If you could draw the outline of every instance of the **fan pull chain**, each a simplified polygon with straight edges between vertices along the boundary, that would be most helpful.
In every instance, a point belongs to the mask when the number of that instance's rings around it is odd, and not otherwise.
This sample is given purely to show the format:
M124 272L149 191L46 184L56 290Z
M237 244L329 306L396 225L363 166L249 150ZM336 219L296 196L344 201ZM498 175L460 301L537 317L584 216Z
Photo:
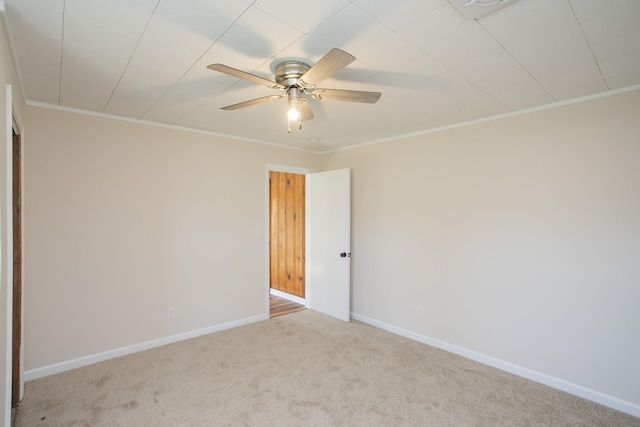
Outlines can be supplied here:
M298 119L299 128L301 131L302 127L302 119L301 114ZM287 121L288 125L288 132L290 135L291 131L291 120L289 120Z

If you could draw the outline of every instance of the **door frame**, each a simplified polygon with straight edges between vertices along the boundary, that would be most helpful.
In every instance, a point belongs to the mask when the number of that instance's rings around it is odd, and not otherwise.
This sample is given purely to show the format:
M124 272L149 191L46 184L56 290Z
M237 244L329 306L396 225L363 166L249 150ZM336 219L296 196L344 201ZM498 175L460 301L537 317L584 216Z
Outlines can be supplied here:
M19 183L18 187L19 193L17 198L18 202L18 223L14 214L16 206L16 194L12 191L11 203L12 217L12 265L12 279L10 285L12 289L12 378L12 407L18 404L24 394L24 383L23 379L24 367L24 300L23 296L24 282L23 274L24 254L24 235L23 212L24 200L23 196L24 180L24 151L23 134L18 124L14 113L12 133L12 179L11 185L14 190L16 181ZM15 265L16 255L16 239L20 240L17 248L19 252L17 270ZM19 176L13 167L17 163ZM16 143L18 152L16 157ZM17 225L19 229L15 230Z
M6 118L6 132L3 144L6 156L6 168L4 173L6 188L5 201L6 211L0 213L0 219L6 224L6 234L3 238L4 242L0 242L0 255L5 259L6 272L0 270L0 279L6 279L4 294L7 302L1 301L6 309L5 364L4 402L0 403L4 406L5 416L3 422L9 426L11 422L11 397L13 386L12 382L13 364L13 256L14 249L13 244L13 133L19 134L23 148L24 146L24 129L19 116L13 106L12 85L6 84ZM20 359L20 399L24 394L24 346L21 344ZM21 305L21 322L24 326L24 298ZM22 328L20 341L24 343L24 328ZM20 159L23 166L24 151L23 149ZM21 171L22 182L24 182L24 167ZM24 202L24 185L21 190L22 199ZM21 213L24 219L24 208Z
M269 261L270 251L270 247L269 243L270 237L270 229L269 225L270 211L269 213L270 197L269 175L270 171L279 172L293 173L305 175L311 174L317 172L316 169L268 163L265 166L264 192L265 196L264 221L263 225L264 235L265 272L265 282L266 292L264 292L264 303L266 318L269 318L270 273L270 265ZM308 308L308 293L305 289L304 305ZM309 271L309 265L305 260L305 277L308 277ZM308 252L308 240L305 238L305 252ZM305 204L308 204L308 192L305 192ZM256 229L256 236L260 233L259 226ZM307 225L305 222L305 234L308 234Z

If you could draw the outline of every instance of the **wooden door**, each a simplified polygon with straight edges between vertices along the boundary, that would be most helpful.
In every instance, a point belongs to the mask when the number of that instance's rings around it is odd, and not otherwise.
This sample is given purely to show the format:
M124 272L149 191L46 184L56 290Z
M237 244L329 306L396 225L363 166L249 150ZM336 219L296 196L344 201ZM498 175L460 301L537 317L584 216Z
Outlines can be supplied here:
M12 176L13 184L13 199L12 203L13 215L13 282L12 345L12 406L16 406L19 402L20 398L20 377L21 369L20 364L22 327L21 326L22 316L21 312L22 302L22 243L21 188L21 137L14 132L13 135L13 147L12 151L13 155L12 163L13 167Z
M305 175L292 173L270 171L269 176L269 196L270 202L269 211L270 288L305 299Z

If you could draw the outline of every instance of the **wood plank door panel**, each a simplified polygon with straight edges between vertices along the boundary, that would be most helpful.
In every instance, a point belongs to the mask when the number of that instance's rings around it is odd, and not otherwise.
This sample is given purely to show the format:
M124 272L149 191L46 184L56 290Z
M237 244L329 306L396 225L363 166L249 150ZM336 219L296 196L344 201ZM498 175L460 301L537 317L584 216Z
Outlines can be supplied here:
M22 188L21 175L22 177L22 166L21 162L22 154L21 136L13 132L12 150L13 174L12 178L13 192L12 206L13 212L13 273L12 336L12 406L17 406L20 400L20 380L21 368L20 361L21 357L22 315L22 202L21 198Z
M269 175L270 203L269 211L270 261L270 288L303 298L305 298L305 175L292 173L271 171Z

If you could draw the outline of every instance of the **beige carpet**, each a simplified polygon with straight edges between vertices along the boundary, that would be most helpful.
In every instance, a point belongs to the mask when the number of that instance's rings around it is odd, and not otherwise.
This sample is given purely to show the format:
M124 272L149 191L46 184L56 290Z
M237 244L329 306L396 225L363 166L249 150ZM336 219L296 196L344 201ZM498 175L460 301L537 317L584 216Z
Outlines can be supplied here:
M292 314L108 361L26 383L25 397L17 413L16 426L285 426L291 425L334 426L497 426L640 426L639 419L576 397L357 322L344 323L310 310Z

